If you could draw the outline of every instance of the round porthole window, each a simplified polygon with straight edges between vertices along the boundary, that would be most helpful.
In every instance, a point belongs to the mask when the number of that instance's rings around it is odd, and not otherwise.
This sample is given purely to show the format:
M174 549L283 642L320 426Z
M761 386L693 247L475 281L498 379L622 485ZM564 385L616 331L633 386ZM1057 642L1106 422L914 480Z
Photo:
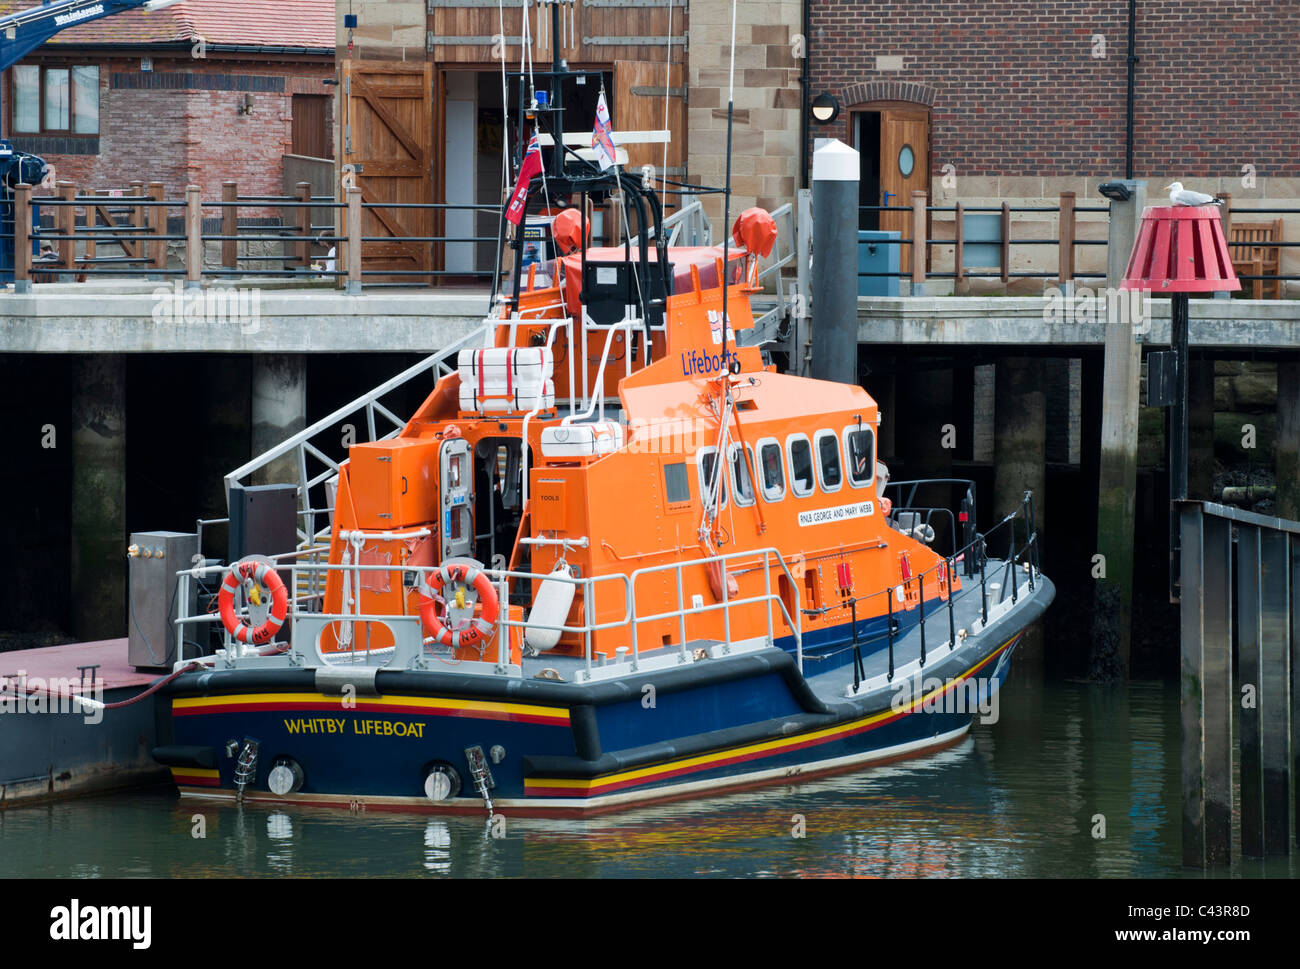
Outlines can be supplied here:
M899 153L898 160L899 169L901 174L904 178L910 177L914 168L915 161L913 149L910 145L904 145Z

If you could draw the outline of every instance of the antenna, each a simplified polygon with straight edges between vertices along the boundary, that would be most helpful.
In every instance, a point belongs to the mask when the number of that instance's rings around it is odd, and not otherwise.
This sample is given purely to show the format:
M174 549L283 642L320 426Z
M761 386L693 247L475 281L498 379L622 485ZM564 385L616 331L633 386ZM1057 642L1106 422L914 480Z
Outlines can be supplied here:
M729 88L728 97L725 188L724 201L722 278L720 282L722 287L721 356L721 373L726 395L730 397L730 369L727 362L727 334L729 323L727 310L728 294L728 262L729 258L731 181L732 167L732 139L734 112L734 79L737 0L733 0L732 7Z

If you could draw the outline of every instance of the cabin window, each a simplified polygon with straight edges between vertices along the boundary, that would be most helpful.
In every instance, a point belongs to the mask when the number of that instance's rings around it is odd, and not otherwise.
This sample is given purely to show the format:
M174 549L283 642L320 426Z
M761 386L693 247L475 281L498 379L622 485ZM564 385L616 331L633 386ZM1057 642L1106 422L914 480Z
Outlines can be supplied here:
M699 455L700 484L702 501L706 509L725 507L727 498L725 475L716 476L718 455L715 447L700 450ZM714 493L715 484L717 489L716 497Z
M687 471L685 462L664 465L665 490L666 502L670 504L689 502L691 498Z
M816 432L817 460L822 489L827 492L839 491L842 483L842 470L838 438L833 431L824 430Z
M749 464L753 454L738 444L734 444L731 448L731 463L733 494L737 505L748 506L754 503L754 492L749 470Z
M790 470L791 488L796 496L804 497L812 493L814 486L814 475L811 443L805 435L793 435L786 441L790 460Z
M785 481L782 452L778 441L769 439L758 443L760 462L760 474L763 498L770 503L783 499L785 490Z
M864 487L872 483L874 476L874 433L869 427L855 426L845 430L845 440L849 481L855 487Z

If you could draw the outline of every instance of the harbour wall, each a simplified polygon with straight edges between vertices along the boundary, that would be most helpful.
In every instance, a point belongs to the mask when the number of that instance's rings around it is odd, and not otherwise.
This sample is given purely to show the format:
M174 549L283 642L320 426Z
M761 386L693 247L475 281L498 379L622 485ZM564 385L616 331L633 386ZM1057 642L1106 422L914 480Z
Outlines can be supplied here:
M345 293L258 287L256 315L215 321L165 284L138 282L37 285L31 295L0 295L0 391L14 457L0 472L0 497L11 518L0 529L0 552L10 564L10 582L0 584L0 647L121 636L126 632L126 543L130 531L162 528L193 531L196 519L225 517L222 476L305 423L310 423L481 324L488 294L475 290ZM1103 415L1124 404L1104 397L1104 318L1059 317L1044 297L908 297L859 299L858 374L885 414L879 450L896 478L941 474L980 482L980 521L990 523L1026 488L1038 496L1046 568L1062 590L1061 605L1046 619L1048 650L1038 659L1049 670L1087 674L1092 658L1092 588L1096 568ZM1214 499L1243 475L1271 488L1275 514L1296 518L1300 302L1200 299L1192 301L1192 496ZM1167 532L1164 411L1138 405L1132 495L1136 527L1127 565L1138 599L1133 672L1168 672L1177 657L1175 611L1159 598ZM1138 336L1144 354L1168 345L1167 300L1151 300L1149 327ZM428 388L412 386L396 413L410 413ZM209 554L222 554L223 531L216 526L205 539Z

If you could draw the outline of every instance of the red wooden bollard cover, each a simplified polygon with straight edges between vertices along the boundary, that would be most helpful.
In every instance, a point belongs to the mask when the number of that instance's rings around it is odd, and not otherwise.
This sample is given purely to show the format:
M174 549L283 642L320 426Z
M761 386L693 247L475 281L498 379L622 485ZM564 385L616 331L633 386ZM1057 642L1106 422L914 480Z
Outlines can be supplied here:
M1241 290L1241 285L1234 271L1218 208L1214 206L1152 206L1145 209L1134 248L1120 289L1150 290L1154 293L1191 293Z

